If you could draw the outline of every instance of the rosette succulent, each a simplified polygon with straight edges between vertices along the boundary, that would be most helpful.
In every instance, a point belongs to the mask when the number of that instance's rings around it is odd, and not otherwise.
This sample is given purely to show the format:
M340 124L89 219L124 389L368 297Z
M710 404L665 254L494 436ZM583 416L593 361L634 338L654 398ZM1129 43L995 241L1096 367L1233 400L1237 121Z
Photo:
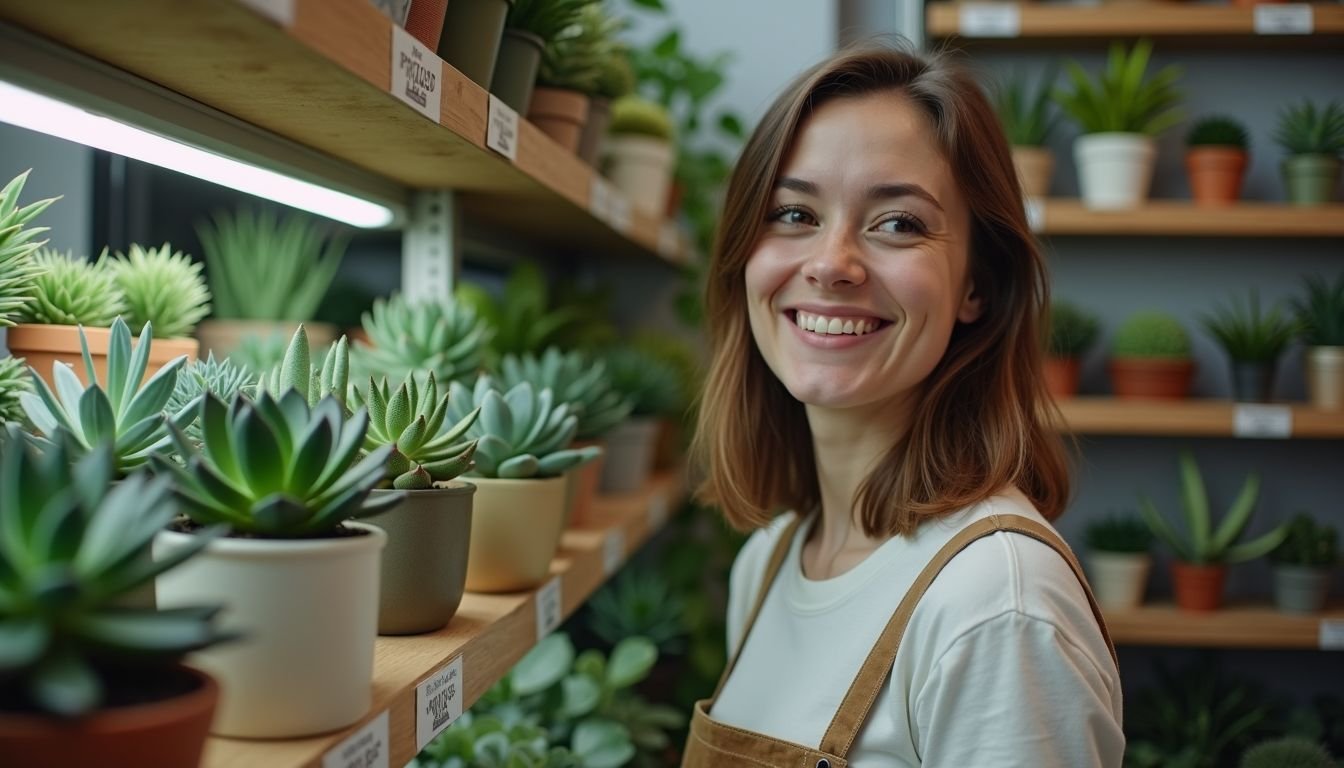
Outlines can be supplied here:
M124 299L110 271L68 252L64 254L48 249L41 249L32 256L39 271L32 285L32 299L20 312L21 322L44 324L79 325L94 327L107 327L125 310Z
M13 325L11 316L22 309L32 298L36 279L43 269L33 259L34 252L47 242L34 239L49 230L44 227L27 227L28 224L59 198L45 199L20 207L17 201L30 172L24 172L10 181L0 192L0 327Z
M355 355L359 372L402 379L416 371L431 371L442 383L473 375L481 367L483 348L493 334L490 327L471 306L457 301L410 301L399 293L389 299L376 301L371 311L363 315L363 327L372 345L358 344Z
M556 403L550 389L535 390L528 382L519 383L503 393L496 389L490 376L480 376L471 390L456 382L450 384L448 420L458 424L473 409L479 409L479 416L467 435L478 440L475 458L475 472L483 477L516 479L559 476L569 469L597 457L600 448L568 449L577 429L577 418L566 403Z
M594 439L601 436L616 426L629 415L632 403L613 387L604 360L595 360L580 352L563 353L555 347L549 347L540 358L529 353L520 356L508 355L500 362L499 385L507 390L520 383L528 382L537 390L549 388L560 402L567 403L578 418L576 437L581 440Z
M166 241L160 248L147 250L138 245L131 245L128 253L109 258L106 254L100 259L100 266L109 270L124 299L125 307L124 316L129 324L136 326L151 322L163 338L176 338L189 336L199 321L209 313L211 297L202 274L202 266L180 251L174 251Z
M449 481L471 468L478 441L466 438L467 431L477 419L479 408L472 410L444 430L451 400L447 391L441 396L432 372L422 388L411 375L393 392L385 379L376 383L371 377L367 391L356 391L356 398L368 407L370 425L364 443L365 450L372 451L388 445L392 450L387 462L383 484L402 490L427 490L436 483Z

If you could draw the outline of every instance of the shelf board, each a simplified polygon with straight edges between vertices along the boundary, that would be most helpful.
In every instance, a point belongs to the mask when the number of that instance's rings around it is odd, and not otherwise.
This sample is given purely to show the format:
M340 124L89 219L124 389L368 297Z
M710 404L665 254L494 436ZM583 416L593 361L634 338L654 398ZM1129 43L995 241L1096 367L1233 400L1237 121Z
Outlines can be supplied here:
M1184 611L1169 603L1145 604L1132 610L1105 610L1106 625L1116 645L1138 645L1272 649L1317 649L1344 650L1344 606L1335 604L1322 613L1301 615L1281 612L1270 605L1236 604L1208 613Z
M626 206L629 216L597 218L589 211L596 172L524 119L519 122L516 163L486 147L488 93L452 67L432 56L431 68L441 63L442 101L438 122L432 121L389 93L392 80L392 23L367 0L292 0L293 22L285 26L235 0L69 0L39 5L23 0L0 0L0 20L237 120L406 189L452 189L460 191L466 213L494 223L506 222L510 230L541 243L595 253L654 255L678 264L687 258L686 242L674 232L665 233L663 220Z
M359 723L342 731L309 738L286 740L249 740L214 737L208 741L203 764L209 768L254 768L261 765L321 768L324 755L365 724L387 711L389 718L389 765L404 766L416 755L416 686L460 655L464 671L463 712L537 643L537 591L495 595L467 593L450 625L436 632L417 636L379 637L376 644L372 708ZM592 527L566 530L550 572L560 579L562 613L566 617L576 611L607 577L609 540L624 544L624 556L630 556L662 526L686 493L684 479L680 471L659 474L639 493L599 497Z
M1189 201L1151 200L1141 207L1127 210L1101 211L1087 209L1080 200L1051 198L1039 203L1030 217L1035 230L1041 235L1132 236L1271 237L1276 238L1307 237L1344 237L1344 204L1330 204L1318 206L1295 206L1282 203L1245 202L1221 208L1198 207Z
M1258 404L1239 404L1224 400L1124 400L1108 397L1077 397L1060 400L1058 404L1070 432L1082 435L1171 436L1198 437L1281 437L1327 439L1344 438L1344 411L1326 411L1299 404L1275 404L1267 408ZM1288 435L1266 433L1282 429L1283 422L1273 418L1290 420ZM1239 427L1238 411L1243 415ZM1272 423L1266 427L1266 415Z

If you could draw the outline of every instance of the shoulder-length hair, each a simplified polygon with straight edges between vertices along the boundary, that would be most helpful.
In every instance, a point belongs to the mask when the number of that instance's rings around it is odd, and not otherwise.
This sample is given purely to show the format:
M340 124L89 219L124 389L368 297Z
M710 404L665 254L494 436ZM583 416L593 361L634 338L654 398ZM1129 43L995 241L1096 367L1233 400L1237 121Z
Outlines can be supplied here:
M781 507L807 511L821 504L811 435L804 409L768 368L754 342L748 321L744 271L759 239L781 163L808 114L829 100L881 92L900 92L926 113L970 211L969 271L983 310L977 322L956 325L944 356L924 382L911 425L861 485L856 499L863 528L869 536L910 535L922 520L949 514L1016 484L1047 519L1062 513L1070 490L1064 441L1052 425L1057 413L1042 381L1042 337L1049 295L1045 265L1026 218L1023 197L1001 126L975 79L942 55L927 55L871 44L840 52L801 75L776 99L746 144L730 179L706 287L706 313L712 353L692 451L706 473L699 497L721 507L729 523L740 530L763 526Z

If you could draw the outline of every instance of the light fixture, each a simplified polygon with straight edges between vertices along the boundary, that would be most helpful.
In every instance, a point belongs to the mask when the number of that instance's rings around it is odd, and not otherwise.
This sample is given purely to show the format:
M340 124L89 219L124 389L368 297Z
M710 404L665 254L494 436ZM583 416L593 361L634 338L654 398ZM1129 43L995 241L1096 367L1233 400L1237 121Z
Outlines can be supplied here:
M101 116L72 105L0 81L0 122L6 123L156 165L362 228L388 227L395 219L394 211L387 206L220 155Z

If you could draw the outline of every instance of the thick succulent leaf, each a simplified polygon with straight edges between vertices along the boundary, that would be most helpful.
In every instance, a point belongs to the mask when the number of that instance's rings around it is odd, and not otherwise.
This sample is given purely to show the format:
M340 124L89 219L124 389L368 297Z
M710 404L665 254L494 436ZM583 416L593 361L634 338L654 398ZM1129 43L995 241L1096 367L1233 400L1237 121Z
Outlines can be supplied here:
M120 433L116 437L116 452L124 458L143 451L166 436L164 418L160 413L135 422L124 423L120 429Z
M1187 526L1191 536L1191 546L1197 556L1202 558L1209 550L1210 513L1204 483L1198 467L1190 451L1182 451L1180 457L1183 505L1186 517Z
M376 384L372 376L364 400L369 414L370 424L369 435L386 436L394 441L396 436L387 427L387 404L386 384L385 379L382 385Z
M1221 521L1214 534L1210 549L1215 559L1235 542L1245 528L1251 516L1259 493L1260 481L1258 474L1252 473L1246 479L1227 516Z
M435 442L441 441L448 444L459 442L468 432L475 423L479 415L479 407L473 409L464 415L458 418L454 425L446 431L438 432L439 436Z
M1190 548L1159 513L1149 499L1143 498L1140 502L1140 511L1149 528L1170 547L1175 555L1181 560L1187 562L1194 562L1194 554Z
M36 520L31 533L29 546L33 557L38 563L68 562L73 559L79 548L84 528L84 511L78 506L74 488L66 488L56 497L51 500Z
M255 497L262 497L280 490L284 487L285 463L277 440L266 421L257 410L250 408L244 411L239 419L233 425L233 438L249 491Z
M335 498L346 495L351 488L367 491L377 486L385 476L387 461L392 450L392 446L384 446L366 455L353 466L340 475L337 481L311 501L315 507L325 507Z
M355 514L355 518L368 518L382 513L401 503L405 499L405 494L380 494L376 495L371 494L365 498Z
M23 668L33 664L45 650L50 640L50 632L47 624L41 619L30 616L8 616L0 619L0 673Z
M386 423L388 433L393 436L399 436L411 423L414 415L411 408L411 399L407 384L403 383L392 394L387 404Z
M125 390L127 394L134 392L144 379L148 370L153 335L151 323L146 321L135 344L129 367L126 373ZM119 318L112 324L112 335L116 336L119 332L130 337L130 328ZM177 366L173 366L173 371L177 371ZM175 372L173 376L175 382L176 377Z
M122 333L115 330L110 334L107 361L107 377L106 390L111 401L116 404L118 419L122 416L123 410L131 401L130 392L134 392L135 385L129 385L130 393L127 390L130 365L133 357L129 332ZM118 322L113 322L114 330ZM126 324L122 322L122 329Z
M580 464L585 456L581 452L573 450L563 450L548 454L537 460L536 470L535 474L542 477L555 477Z
M513 423L517 433L510 436L510 441L519 446L524 446L527 436L532 433L533 422L538 416L537 407L538 403L531 387L515 386L505 393L504 399L509 408Z
M649 673L658 657L657 647L645 637L630 637L621 641L613 650L606 669L606 682L609 689L617 690L630 687L644 679Z
M575 728L571 740L572 751L585 768L618 768L627 764L634 758L636 750L630 740L629 731L625 726L613 721L589 719L579 723Z
M85 390L79 401L80 422L86 441L91 445L115 440L117 431L115 416L104 392L95 387Z
M74 653L68 652L47 656L30 677L30 694L42 709L63 716L75 716L83 714L95 708L101 700L101 686L95 673L84 660Z
M539 459L529 454L525 454L507 459L499 464L497 474L498 478L517 479L524 479L536 476L540 468Z
M159 610L103 612L80 616L73 623L71 628L89 642L112 650L159 655L183 654L210 645L218 637L210 620L218 609L206 610L195 608L172 608Z
M419 415L401 432L396 442L396 449L405 455L412 457L418 456L426 440L430 435L427 421L423 415Z
M311 370L309 342L305 328L300 324L286 350L280 369L279 384L280 391L273 394L279 395L288 389L296 389L307 402L309 393Z
M431 488L434 481L432 475L418 464L410 469L396 475L392 483L393 488L399 490L423 490Z
M537 394L535 414L531 428L522 441L517 447L524 450L530 450L543 439L548 430L559 424L567 410L563 410L563 405L559 408L553 407L554 392L548 388L542 390Z
M295 450L294 436L290 430L286 416L281 408L279 400L263 392L253 403L254 407L253 412L264 420L279 450L281 465L287 466ZM296 393L285 398L292 402L301 401Z
M115 459L111 445L104 444L98 446L91 452L74 464L71 468L72 487L79 502L88 509L94 509L100 504L114 477L115 471Z
M232 421L241 411L246 401L244 397L238 397L228 405L211 393L207 393L201 407L200 422L205 459L221 473L242 485L246 484L233 442Z
M1223 561L1229 564L1243 562L1263 557L1280 545L1288 535L1288 525L1283 525L1250 541L1229 548L1223 557Z
M253 524L250 530L267 535L283 535L307 530L307 524L314 513L302 501L281 493L274 493L260 500L254 507L251 515Z
M160 369L136 392L128 405L123 404L122 409L123 416L122 421L137 421L151 415L163 412L172 396L182 367L187 359L184 355L174 359Z
M434 481L443 482L450 480L469 470L472 466L473 458L476 451L476 442L468 443L468 447L456 455L441 461L423 464L423 469Z
M187 542L166 552L156 553L152 556L135 557L120 565L103 579L90 587L97 594L108 596L122 595L153 580L159 575L172 569L194 556L217 538L228 532L228 526L216 525L201 529L192 534Z
M101 573L133 552L146 547L156 532L166 526L176 514L175 505L171 503L169 478L165 476L148 479L141 474L127 479L109 492L88 526L83 545L75 559L76 567L83 573L91 575Z
M367 428L367 412L363 410L357 411L351 420L342 424L342 417L331 409L340 409L334 400L328 398L319 403L318 409L324 411L322 417L332 421L336 445L329 458L322 474L312 488L314 494L324 493L337 483L344 472L349 469L359 454ZM333 404L324 410L323 406L328 403ZM392 446L384 446L389 453Z
M591 713L597 706L600 701L602 692L601 687L597 681L584 674L569 674L561 682L562 697L561 710L566 717L575 719L583 717Z
M439 436L448 412L448 400L446 394L444 397L436 400L432 399L426 400L421 405L420 412L423 413L425 409L430 409L427 421L428 434L432 437ZM431 388L433 382L431 377Z
M49 400L50 389L45 392L36 387L39 394L24 391L18 393L19 403L28 419L39 432L49 436L55 434L58 429L63 429L74 434L78 434L76 425L72 424L57 404L57 410L53 410L51 406L55 404L54 396ZM34 372L34 379L41 380Z
M486 394L480 405L480 415L478 421L479 434L496 436L511 444L517 444L513 435L514 426L508 406L501 395L497 392L491 391Z
M307 431L301 438L287 477L285 485L294 495L308 497L323 474L331 454L334 438L332 421L328 418L320 418L310 424Z
M543 639L516 663L511 673L513 693L518 696L527 696L547 690L563 679L573 663L575 652L574 646L568 636L562 633L548 635Z

